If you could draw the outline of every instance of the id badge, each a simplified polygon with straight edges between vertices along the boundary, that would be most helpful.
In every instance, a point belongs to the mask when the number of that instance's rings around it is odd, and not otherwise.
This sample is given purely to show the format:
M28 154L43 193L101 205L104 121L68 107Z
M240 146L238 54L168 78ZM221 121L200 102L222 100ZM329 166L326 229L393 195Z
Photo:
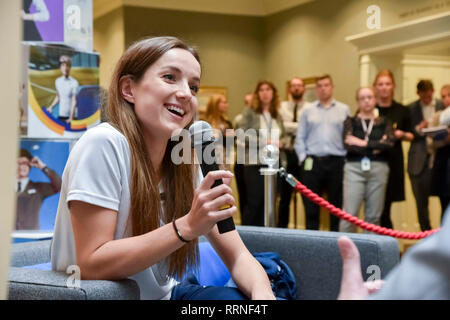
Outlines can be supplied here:
M369 171L371 169L371 165L370 160L368 157L364 157L361 161L361 170L364 171Z
M311 171L313 167L313 159L311 157L307 157L304 162L304 170L307 171Z

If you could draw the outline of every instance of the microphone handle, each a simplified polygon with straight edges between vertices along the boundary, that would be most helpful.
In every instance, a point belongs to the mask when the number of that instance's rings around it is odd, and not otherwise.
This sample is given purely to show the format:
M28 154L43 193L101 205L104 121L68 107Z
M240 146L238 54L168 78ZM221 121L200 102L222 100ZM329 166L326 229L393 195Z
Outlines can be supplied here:
M217 222L217 226L220 234L222 234L230 231L235 230L235 226L234 221L232 217ZM213 171L219 170L217 163L207 164L203 161L200 165L203 175L204 176L206 176L208 172ZM217 179L211 188L213 188L219 185L223 184L223 183L222 179ZM229 206L222 208L225 209L229 207Z

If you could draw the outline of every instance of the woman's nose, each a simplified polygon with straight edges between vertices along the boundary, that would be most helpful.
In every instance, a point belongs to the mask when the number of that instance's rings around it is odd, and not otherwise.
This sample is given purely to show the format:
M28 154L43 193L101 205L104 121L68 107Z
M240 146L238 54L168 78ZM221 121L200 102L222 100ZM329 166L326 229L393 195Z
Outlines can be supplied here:
M176 94L177 98L183 99L186 100L190 100L192 97L192 93L190 88L188 84L181 84L178 88Z

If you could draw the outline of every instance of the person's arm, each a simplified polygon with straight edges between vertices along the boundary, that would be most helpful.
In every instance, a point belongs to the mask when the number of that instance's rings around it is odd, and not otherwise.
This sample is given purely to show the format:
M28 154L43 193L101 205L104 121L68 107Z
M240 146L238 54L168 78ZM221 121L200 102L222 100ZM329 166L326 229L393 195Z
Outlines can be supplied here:
M395 138L402 141L406 141L410 142L414 140L414 136L413 132L411 115L409 111L410 110L405 110L405 113L402 121L401 128L395 130L394 133Z
M214 227L212 231L207 235L208 239L227 267L233 280L241 291L249 298L253 300L266 300L275 299L268 277L264 269L261 265L252 255L245 246L236 230L231 231L223 234L218 233L217 227Z
M54 109L54 107L59 101L59 97L58 92L55 97L49 107L47 107L48 112L50 112L51 114L53 107Z
M450 299L450 268L450 247L448 243L450 239L450 208L447 208L445 218L440 231L422 240L406 252L401 261L387 276L383 283L379 281L375 283L368 282L364 283L362 278L359 252L354 243L347 237L339 237L338 244L343 262L343 268L339 299L352 299L356 300L363 299L400 300ZM372 290L368 289L368 285L372 286Z
M394 132L392 124L389 120L386 120L385 130L384 134L382 138L378 140L369 140L368 145L369 148L376 151L382 151L390 148L394 146L395 136L394 137Z
M294 145L294 148L297 154L299 161L299 163L302 163L306 157L306 148L305 143L307 136L308 132L307 121L307 114L306 110L301 113L301 114L296 137Z
M447 145L450 144L450 129L447 129L447 134L441 134L437 135L432 138L431 137L432 142L432 146L434 150L434 151ZM434 114L431 122L431 126L434 127L440 126L440 120L441 114L444 112L440 111L439 111Z
M450 126L450 107L447 106L445 110L443 111L442 112L439 118L440 125L445 125Z
M55 171L50 169L39 157L35 156L30 162L31 166L41 170L49 179L51 183L43 182L37 183L37 187L42 197L45 198L57 193L60 191L62 182L61 178Z
M250 108L248 108L243 112L243 116L240 122L240 129L242 129L245 134L242 142L246 148L255 149L259 144L259 131L254 128L255 117L257 117L256 113Z
M77 263L81 271L81 278L86 280L91 279L115 280L126 278L143 270L164 259L185 244L178 237L174 230L173 223L169 223L150 232L137 236L114 240L114 233L117 220L117 211L90 204L82 201L73 200L68 203L70 211L75 243ZM216 179L233 177L230 172L218 170L208 173L196 190L190 212L184 216L176 220L176 226L184 239L191 240L208 233L217 222L233 215L236 211L230 187L224 184L210 189ZM232 204L231 208L219 211L220 207L225 204Z
M349 153L365 154L367 145L366 141L362 139L360 139L353 135L353 126L352 119L350 116L346 116L348 117L344 120L343 129L343 137L344 147Z
M72 97L71 110L69 118L67 121L70 122L72 121L75 113L76 107L76 97L74 97L76 96Z
M286 133L292 135L294 135L297 131L298 124L297 122L289 121L283 121L283 124L286 130Z

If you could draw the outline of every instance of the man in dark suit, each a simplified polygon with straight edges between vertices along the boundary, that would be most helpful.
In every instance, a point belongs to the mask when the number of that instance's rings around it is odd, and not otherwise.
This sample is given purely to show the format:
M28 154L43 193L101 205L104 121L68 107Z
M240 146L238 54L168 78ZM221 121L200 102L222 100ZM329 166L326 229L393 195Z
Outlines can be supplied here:
M408 155L408 173L411 181L413 192L416 202L420 226L422 231L431 229L429 219L428 200L431 190L432 149L427 144L427 139L422 130L428 127L432 118L434 113L444 108L442 101L433 98L434 90L432 81L426 80L420 80L417 85L417 92L419 99L408 106L411 114L411 122L413 129L414 139L411 143Z
M59 192L61 188L61 178L57 173L46 166L37 156L33 157L26 149L20 149L18 160L17 177L17 183L16 187L17 195L17 207L16 230L32 229L37 230L40 228L39 221L40 210L44 199ZM35 167L41 170L49 179L51 183L41 182L32 182L28 177L31 167Z

